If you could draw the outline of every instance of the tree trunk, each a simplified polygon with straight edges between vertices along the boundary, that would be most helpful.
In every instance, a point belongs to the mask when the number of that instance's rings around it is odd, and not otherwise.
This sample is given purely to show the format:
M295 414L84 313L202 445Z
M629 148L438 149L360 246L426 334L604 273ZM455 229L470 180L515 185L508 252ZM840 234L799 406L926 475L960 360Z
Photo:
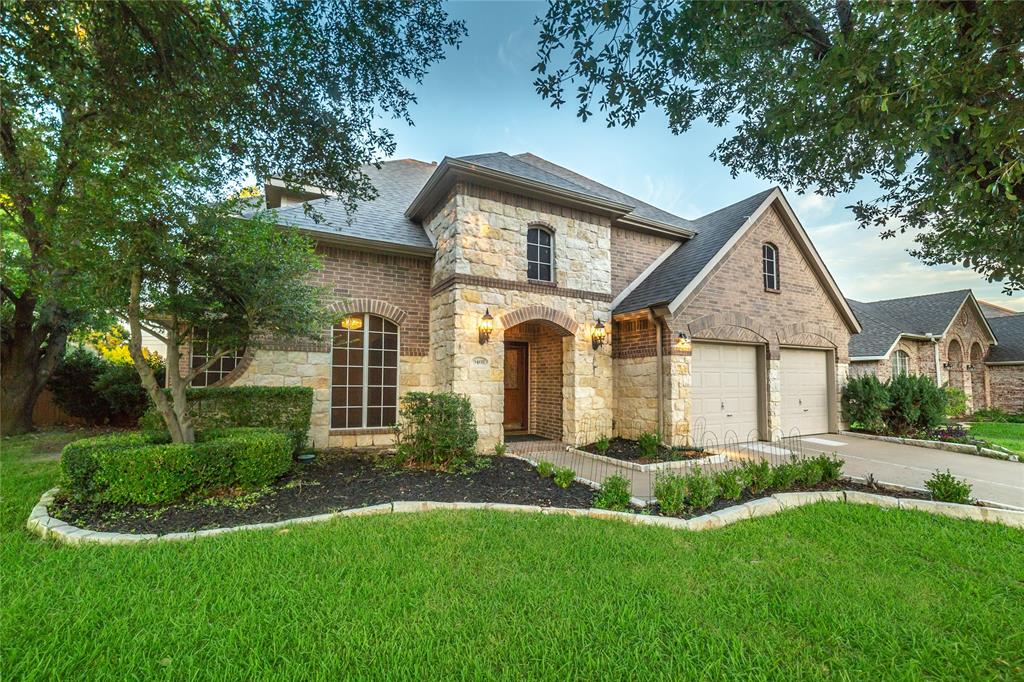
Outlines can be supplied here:
M63 356L69 331L64 312L52 306L45 306L36 316L37 300L28 294L12 301L15 311L11 325L5 332L0 353L0 433L5 436L25 433L33 430L32 412L38 399L59 359Z
M136 369L144 386L167 427L173 443L191 443L195 441L194 431L187 416L180 371L178 366L177 331L173 322L168 327L168 348L166 374L168 384L175 398L173 404L157 380L155 373L144 357L142 349L141 305L142 267L138 265L132 273L130 287L130 296L127 315L130 329L129 351ZM177 400L180 391L182 400Z

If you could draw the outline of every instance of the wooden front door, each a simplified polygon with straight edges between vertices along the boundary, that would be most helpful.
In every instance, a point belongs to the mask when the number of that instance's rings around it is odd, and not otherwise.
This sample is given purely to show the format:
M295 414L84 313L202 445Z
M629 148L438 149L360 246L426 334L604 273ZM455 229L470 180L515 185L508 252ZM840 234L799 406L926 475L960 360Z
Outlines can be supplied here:
M504 425L505 431L524 431L528 429L528 347L525 343L505 342L504 374Z

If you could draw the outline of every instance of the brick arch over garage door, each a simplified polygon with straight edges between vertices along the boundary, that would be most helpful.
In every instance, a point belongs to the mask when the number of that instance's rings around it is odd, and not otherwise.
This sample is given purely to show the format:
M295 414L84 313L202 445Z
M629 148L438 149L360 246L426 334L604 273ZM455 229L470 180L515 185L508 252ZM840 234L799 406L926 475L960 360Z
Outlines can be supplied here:
M508 329L524 322L542 320L550 322L560 327L573 336L577 333L579 326L567 313L544 306L538 305L533 305L520 308L504 315L499 318L501 329Z

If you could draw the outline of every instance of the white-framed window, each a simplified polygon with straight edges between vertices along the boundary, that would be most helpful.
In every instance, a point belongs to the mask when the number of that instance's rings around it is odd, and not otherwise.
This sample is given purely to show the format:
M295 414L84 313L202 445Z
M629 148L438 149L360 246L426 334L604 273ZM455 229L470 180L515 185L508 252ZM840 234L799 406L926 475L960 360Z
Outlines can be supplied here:
M910 363L908 353L902 350L895 350L892 357L893 372L893 376L906 375L910 374Z
M778 250L776 246L770 243L764 243L762 249L762 258L763 268L764 288L769 291L779 291L779 273Z
M388 427L396 424L399 380L399 329L396 324L380 316L367 313L359 313L346 316L333 328L332 365L331 429Z
M210 366L193 378L191 385L197 387L203 387L212 386L229 374L237 367L245 353L244 349L236 349L213 362ZM195 370L208 362L217 349L210 347L208 330L202 329L195 329L192 334L190 345L190 369Z
M527 255L528 279L551 282L553 278L553 238L552 233L542 227L529 227L527 235Z

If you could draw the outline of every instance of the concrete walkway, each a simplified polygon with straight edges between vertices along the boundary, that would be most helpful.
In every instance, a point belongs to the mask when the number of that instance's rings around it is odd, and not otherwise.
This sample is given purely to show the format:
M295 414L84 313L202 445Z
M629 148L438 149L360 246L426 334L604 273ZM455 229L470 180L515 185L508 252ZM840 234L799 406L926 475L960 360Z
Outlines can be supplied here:
M880 481L923 488L925 481L937 470L948 471L972 485L974 498L1024 508L1024 462L1011 462L978 456L875 440L855 436L824 434L818 436L804 437L802 441L805 454L816 452L837 454L845 461L844 474L862 476L870 474Z

